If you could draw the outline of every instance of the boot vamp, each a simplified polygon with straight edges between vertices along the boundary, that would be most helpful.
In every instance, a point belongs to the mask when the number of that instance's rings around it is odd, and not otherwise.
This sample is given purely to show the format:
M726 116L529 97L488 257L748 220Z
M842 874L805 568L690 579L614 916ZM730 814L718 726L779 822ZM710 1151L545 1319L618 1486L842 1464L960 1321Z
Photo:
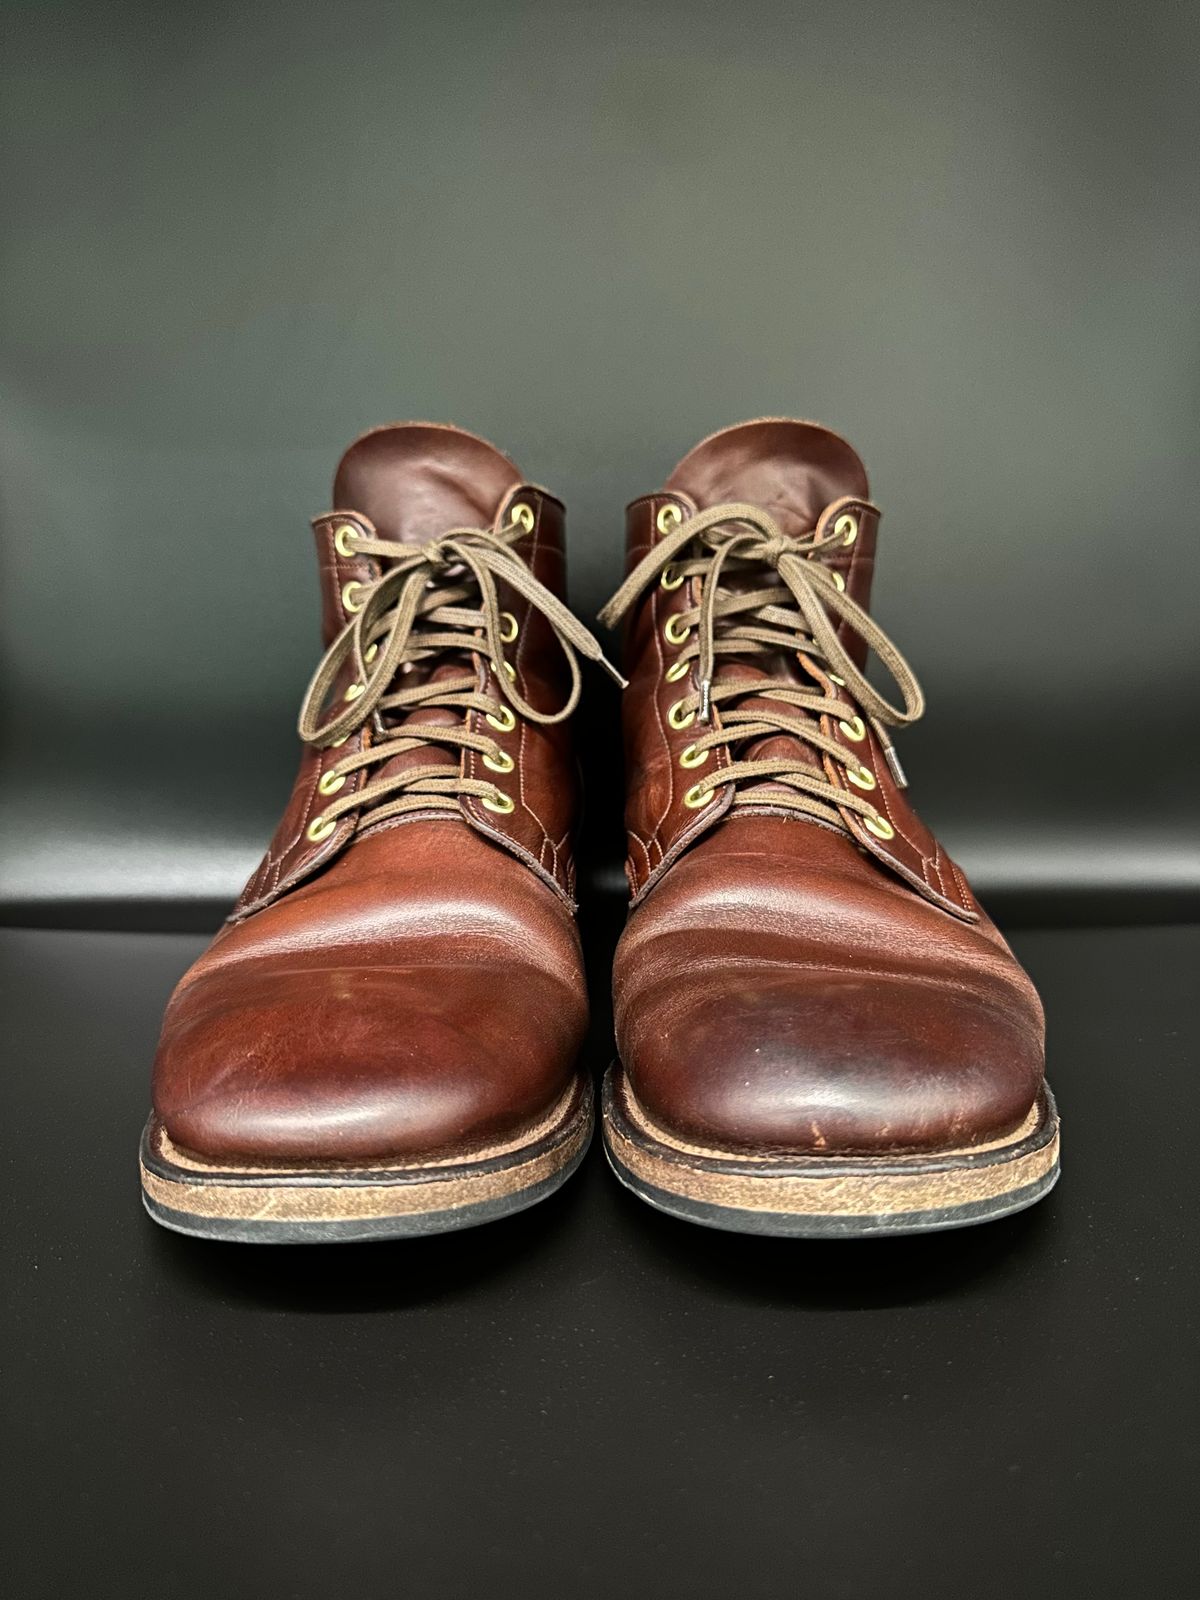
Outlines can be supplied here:
M365 835L322 875L246 921L228 926L180 984L167 1011L155 1069L154 1109L174 1142L209 1157L267 1161L375 1160L443 1155L487 1148L534 1126L567 1088L586 1024L586 994L576 930L567 906L519 862L454 818L408 821Z
M965 923L922 899L864 855L848 836L811 821L742 814L729 818L678 861L631 917L618 948L615 977L617 1044L636 1099L650 1118L676 1137L723 1149L828 1154L882 1154L978 1146L1013 1132L1031 1115L1042 1080L1043 1019L1036 992L991 922Z

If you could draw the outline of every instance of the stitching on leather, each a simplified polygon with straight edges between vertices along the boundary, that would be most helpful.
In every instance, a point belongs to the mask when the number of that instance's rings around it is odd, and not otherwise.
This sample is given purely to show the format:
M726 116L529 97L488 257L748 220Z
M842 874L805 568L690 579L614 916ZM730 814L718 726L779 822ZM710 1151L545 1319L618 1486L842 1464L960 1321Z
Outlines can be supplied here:
M961 872L953 858L947 856L948 861L958 889L961 902L965 909L970 909L971 903L969 889L964 876Z
M674 807L674 765L670 740L663 720L660 702L661 686L665 669L665 661L659 624L659 603L660 589L656 586L650 596L650 614L656 666L656 673L652 696L655 721L666 756L668 781L667 799L661 813L655 822L650 836L657 845L661 858L664 852L660 836L665 822ZM651 529L658 514L658 500L652 497L648 505ZM663 504L669 503L665 498Z
M885 783L880 781L882 774L876 763L875 751L870 748L871 768L877 779L877 791L888 820L899 837L905 842L921 863L922 878L931 888L936 887L929 881L926 854L921 848L904 830L889 803ZM884 854L888 854L885 847Z
M274 870L264 892L271 895L277 890L286 862L300 847L312 813L312 809L321 773L321 765L319 757L315 764L312 780L305 803L305 807L292 838L281 850ZM331 575L337 613L343 625L347 618L342 596L341 575L336 551L334 547L330 522L323 519L321 527L327 561L323 566Z
M529 803L526 793L524 779L524 759L526 750L528 729L523 719L520 725L517 768L518 788L522 808L533 820L542 833L544 843L539 847L538 858L540 863L547 845L552 853L554 875L559 876L558 851L542 818ZM535 498L536 510L528 561L529 568L534 569L540 548L540 535L544 501L540 495ZM527 693L527 683L523 662L527 641L527 629L523 628L514 663L522 693Z
M940 892L946 896L946 881L941 866L941 849L935 837L933 841L934 845L934 852L931 862L932 871L936 874Z
M634 828L628 828L628 836L640 846L645 857L647 876L653 869L652 859L646 843ZM636 872L637 868L630 857L630 863Z

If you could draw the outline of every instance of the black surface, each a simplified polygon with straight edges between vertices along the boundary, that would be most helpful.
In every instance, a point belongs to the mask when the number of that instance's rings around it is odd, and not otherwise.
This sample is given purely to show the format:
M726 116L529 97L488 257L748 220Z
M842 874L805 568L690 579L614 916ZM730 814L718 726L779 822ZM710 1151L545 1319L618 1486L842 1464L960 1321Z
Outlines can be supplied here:
M326 510L335 457L359 429L399 416L455 421L491 437L567 501L572 598L588 618L619 580L623 510L708 430L763 413L819 417L857 443L884 511L877 606L929 691L929 721L901 743L920 807L992 902L1068 889L1087 913L1117 897L1125 914L1174 915L1185 892L1200 902L1193 752L1178 734L1195 720L1200 301L1200 8L1166 0L1140 4L870 0L864 3L511 0L271 0L150 6L138 0L0 0L0 801L0 915L167 924L180 902L203 919L232 898L257 858L292 783L296 707L318 651L310 515ZM594 807L618 812L612 720L593 674L583 732Z
M23 1600L72 1594L157 1597L382 1595L744 1597L1189 1596L1198 1574L1189 1463L1196 1430L1195 1008L1197 929L1029 931L1014 941L1048 1003L1052 1076L1064 1117L1064 1180L1041 1207L983 1228L922 1239L817 1245L727 1237L662 1218L621 1191L594 1151L578 1179L534 1212L469 1233L413 1243L273 1250L188 1241L154 1227L139 1207L135 1157L160 1009L199 937L33 931L1 935L6 1055L3 1077L6 1351L8 1591ZM597 1018L592 1064L607 1059L607 1021Z
M1196 929L1094 925L1198 915L1195 625L1200 221L1200 10L1178 4L834 5L345 0L150 6L139 0L0 0L0 918L47 926L2 934L4 1143L6 1594L166 1600L406 1595L560 1597L1171 1597L1198 1591L1187 1447L1195 1434ZM135 1157L157 1024L170 988L257 859L292 782L295 711L318 648L311 534L339 450L360 428L400 416L456 421L491 437L567 501L572 598L588 617L618 580L622 510L709 429L771 412L821 418L859 445L884 512L876 609L924 680L932 711L901 743L917 803L998 913L1094 926L1024 933L1016 942L1046 996L1065 1141L1062 1185L1033 1212L958 1235L818 1246L725 1237L661 1218L621 1191L594 1150L579 1178L532 1214L444 1240L272 1251L173 1238L140 1211ZM589 802L584 881L619 886L620 816L615 697L591 675L578 728ZM593 992L603 1006L618 896L591 929ZM190 933L61 932L60 925L198 930ZM602 1013L590 1049L598 1071L612 1047Z

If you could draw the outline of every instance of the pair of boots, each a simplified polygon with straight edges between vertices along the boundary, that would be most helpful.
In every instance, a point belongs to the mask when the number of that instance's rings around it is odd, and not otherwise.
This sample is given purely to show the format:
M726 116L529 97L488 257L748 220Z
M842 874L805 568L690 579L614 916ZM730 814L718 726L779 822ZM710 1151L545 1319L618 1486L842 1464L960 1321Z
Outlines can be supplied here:
M911 809L889 731L920 716L923 696L909 666L867 611L879 518L860 459L843 439L811 423L762 419L708 437L627 514L627 576L601 620L625 625L624 722L630 913L613 965L618 1059L602 1089L605 1148L619 1178L652 1206L709 1226L782 1236L864 1235L959 1226L1019 1210L1045 1194L1058 1176L1058 1120L1043 1078L1043 1017L1036 992L950 858ZM186 1233L249 1241L359 1240L453 1229L515 1212L555 1190L581 1161L593 1126L593 1086L576 1062L588 1015L576 917L572 831L580 796L569 723L580 693L580 655L603 661L599 645L565 606L564 507L483 440L450 427L414 423L371 431L349 448L336 473L333 511L315 520L326 652L303 701L301 770L280 826L227 923L175 992L165 1018L141 1160L145 1204L158 1221ZM864 674L871 649L891 677L883 693Z

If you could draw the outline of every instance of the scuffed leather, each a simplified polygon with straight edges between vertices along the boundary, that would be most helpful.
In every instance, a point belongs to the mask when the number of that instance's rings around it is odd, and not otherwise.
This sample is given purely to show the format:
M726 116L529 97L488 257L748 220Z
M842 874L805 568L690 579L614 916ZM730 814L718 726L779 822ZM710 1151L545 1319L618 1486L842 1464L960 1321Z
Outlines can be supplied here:
M878 780L872 799L897 830L894 841L876 841L849 810L842 813L853 838L815 819L771 808L769 782L755 788L753 804L732 808L728 790L699 812L686 809L681 798L692 780L678 760L695 731L670 727L668 709L689 685L664 681L671 654L661 632L668 616L698 603L695 582L648 592L631 618L626 637L624 717L628 862L633 908L615 958L614 993L618 1048L634 1094L651 1118L678 1137L742 1153L882 1154L976 1145L1012 1132L1029 1113L1042 1082L1044 1024L1037 994L954 864L897 785L872 732L852 749ZM831 556L853 599L869 604L878 522L862 464L846 442L814 424L768 419L715 434L683 459L660 493L633 502L627 512L627 558L631 567L655 541L657 512L670 501L687 514L725 500L762 504L793 537L851 508L861 521L858 539ZM824 760L826 778L844 788L841 764ZM839 739L838 718L822 718L822 729ZM839 690L818 667L818 682L834 697ZM716 749L705 772L729 759Z
M464 805L462 816L410 813L355 832L352 815L329 839L313 845L304 832L320 808L316 785L324 769L348 749L302 752L296 784L272 843L224 929L179 985L167 1010L154 1071L154 1109L173 1141L210 1159L299 1162L382 1160L471 1151L532 1127L568 1086L587 1021L586 987L573 911L574 865L570 841L578 792L569 725L533 726L518 722L510 734L487 729L517 762L504 784L518 805L505 817ZM462 525L503 526L517 499L534 509L534 527L517 545L541 580L561 595L565 584L562 506L483 440L441 425L413 424L374 430L351 446L337 472L333 512L315 521L325 643L344 625L343 586L374 576L371 559L338 555L333 533L343 521L417 544ZM565 666L547 623L507 590L502 602L522 623L511 653L522 691L538 709L561 705L568 685Z
M575 868L570 836L578 804L569 725L519 722L509 735L488 727L487 734L516 760L512 791L516 809L504 816L489 811L475 798L463 803L464 818L479 831L507 848L540 875L574 910ZM317 785L328 766L363 743L360 733L339 750L303 750L294 792L265 856L243 891L232 915L247 916L333 860L354 836L358 813L348 813L328 839L313 843L304 832L321 808ZM373 504L389 518L383 526L361 511L336 511L314 519L322 597L322 634L327 645L348 619L342 599L346 583L377 578L379 563L361 556L342 557L334 545L335 530L344 523L373 534L419 543L480 510L479 496L446 493L444 481L436 482L444 501L440 527L432 520L433 488L427 484L414 515L401 500L398 513L377 490ZM543 489L523 482L513 468L513 478L483 521L497 530L507 523L512 505L523 502L534 511L534 527L513 546L547 588L565 599L564 508ZM546 620L503 583L499 588L503 606L517 617L521 630L511 655L521 693L539 710L551 710L564 700L568 681L564 660ZM335 494L363 481L365 471L346 468L362 445L385 441L378 429L349 450L335 482ZM390 772L405 764L454 763L449 751L426 747L398 757L382 771ZM481 776L477 753L464 750L461 760L465 776ZM443 712L419 710L408 719L410 724L450 719ZM384 477L410 468L389 455ZM489 668L485 658L478 657L479 686L484 688ZM350 792L364 786L368 774L359 771L350 782ZM471 712L467 726L479 728L481 715ZM448 430L436 429L433 438L439 448ZM348 663L338 687L347 687L351 674Z

